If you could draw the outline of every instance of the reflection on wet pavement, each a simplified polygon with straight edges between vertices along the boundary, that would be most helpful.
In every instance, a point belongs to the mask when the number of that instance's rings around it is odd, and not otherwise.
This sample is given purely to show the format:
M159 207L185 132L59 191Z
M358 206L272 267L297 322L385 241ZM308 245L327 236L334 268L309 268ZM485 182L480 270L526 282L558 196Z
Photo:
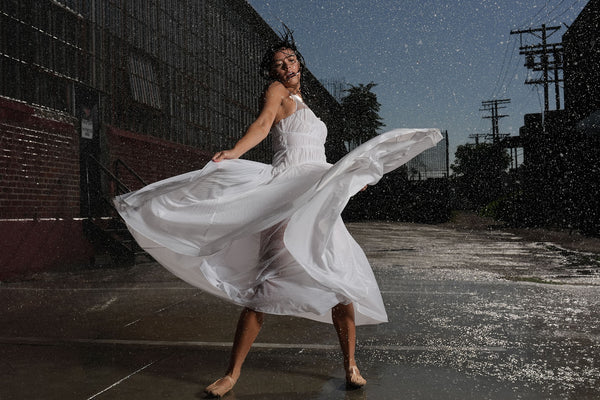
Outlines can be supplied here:
M600 295L597 256L561 249L551 244L522 242L517 237L500 232L470 234L416 225L381 224L387 240L372 240L373 236L361 232L364 226L353 226L353 232L361 241L376 269L391 318L401 341L438 349L447 346L443 351L406 352L404 361L421 365L446 366L473 376L489 376L505 382L514 382L515 386L537 387L549 397L576 394L574 398L593 398L600 395L598 387L600 351ZM589 267L594 269L594 274L574 278L568 272L572 267L573 259L590 261ZM535 284L530 282L513 283L504 278L529 277L562 285ZM399 255L385 254L385 247L392 248L399 247L412 249ZM502 348L506 351L469 351L469 347L480 349L487 347ZM386 332L386 341L392 336L392 332Z
M594 255L563 250L550 243L531 243L502 232L469 232L408 224L350 224L351 231L368 255L380 284L390 323L358 328L357 359L368 383L362 390L347 390L335 333L332 326L295 318L268 316L261 334L246 363L241 379L227 399L543 399L600 399L600 289ZM0 284L0 300L5 307L0 315L0 374L6 378L0 388L1 399L203 399L202 389L220 375L225 368L239 308L200 292L178 280L153 262L131 268L45 273L26 280ZM567 276L576 269L589 268L593 273L576 277Z

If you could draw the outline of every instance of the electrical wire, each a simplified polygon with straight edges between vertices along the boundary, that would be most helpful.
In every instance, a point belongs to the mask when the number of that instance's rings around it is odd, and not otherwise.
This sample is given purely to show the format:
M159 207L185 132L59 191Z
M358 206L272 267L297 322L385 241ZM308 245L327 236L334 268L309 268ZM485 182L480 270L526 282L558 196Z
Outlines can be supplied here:
M572 11L577 3L580 3L581 0L577 0L573 3L559 15L555 18L557 19L561 18L564 14L571 10Z
M576 0L567 7L563 7L567 0L561 0L549 10L549 3L548 1L536 12L534 16L529 19L528 25L531 26L541 23L545 19L549 21L552 17L555 21L559 19L569 12L571 12L576 8L574 7L582 1L580 0ZM501 71L504 75L495 82L493 95L499 96L502 88L508 76L509 65L512 64L512 57L507 64L505 64L506 54L506 50ZM540 109L543 109L543 107L538 85L536 85L536 92ZM504 93L508 92L510 86L514 80L514 78L509 80L507 85L504 88ZM558 87L564 91L564 85L559 85ZM516 71L516 66L511 73L511 77ZM541 13L546 11L545 15ZM520 39L523 39L522 34ZM521 25L525 25L523 22ZM514 54L514 49L512 55Z
M546 1L545 5L538 10L538 11L530 20L528 24L525 24L524 21L518 26L532 26L533 23L535 19L548 5L548 1Z
M490 98L495 98L498 88L501 84L503 73L505 74L506 72L507 66L506 61L509 45L511 41L510 36L508 41L507 41L504 53L500 71L496 80L493 91L492 92ZM514 44L515 42L513 40L513 52L514 50ZM511 60L512 58L512 53L511 55Z
M509 80L505 89L504 93L507 93L509 90L511 86L515 81L516 80L515 78L517 75L517 70L523 65L518 62L516 62L515 64L514 62L513 68L509 76L510 76L510 80Z
M506 65L502 78L497 81L498 85L494 89L494 97L500 97L500 91L504 86L505 88L502 93L507 93L511 81L509 81L509 85L505 86L505 84L508 74L509 69L513 62L513 57L515 53L516 44L516 40L513 40L513 46L510 52L510 57L507 63L505 65L503 60L503 66ZM513 66L513 71L515 71L519 64L516 64L516 66Z
M535 88L535 92L536 90L539 106L542 111L544 108L543 104L542 103L541 96L540 98L539 86L536 85Z
M531 22L531 26L536 25L543 23L543 21L549 21L550 19L551 14L557 10L566 0L561 0L559 3L550 10L547 11L545 15L541 15L537 14L536 15ZM548 3L546 3L547 7Z
M518 26L533 26L538 25L546 21L554 20L558 20L568 12L574 10L576 4L581 3L582 0L576 0L567 7L563 9L562 6L567 0L560 0L560 2L554 6L549 11L548 8L549 3L548 1L530 18L528 23L523 22ZM544 16L542 13L545 9L547 11Z
M546 20L550 20L552 14L561 7L561 5L567 0L561 0L557 5L553 7L551 11L546 15ZM580 0L576 0L578 1Z

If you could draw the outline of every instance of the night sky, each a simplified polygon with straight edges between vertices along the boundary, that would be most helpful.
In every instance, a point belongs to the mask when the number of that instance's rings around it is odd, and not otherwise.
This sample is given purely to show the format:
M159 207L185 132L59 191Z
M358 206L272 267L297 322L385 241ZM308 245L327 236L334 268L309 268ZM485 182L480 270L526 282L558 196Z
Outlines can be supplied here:
M488 113L480 111L482 101L497 99L512 99L501 112L510 116L500 119L500 132L517 136L525 113L540 112L543 107L543 87L538 85L524 85L525 79L538 77L524 68L524 55L519 55L520 37L510 34L510 30L538 28L543 24L563 27L548 39L548 43L560 42L567 28L587 4L587 0L527 0L505 1L469 0L412 0L339 0L335 1L305 0L270 1L248 0L253 8L277 31L281 31L281 21L291 28L309 69L319 79L337 79L353 84L373 82L379 84L374 90L382 106L380 113L386 125L383 130L403 127L410 128L438 127L449 132L451 159L458 145L473 141L468 135L479 133L490 133L491 119L482 119ZM539 38L526 33L523 45L540 43ZM550 108L555 109L554 92L550 91Z

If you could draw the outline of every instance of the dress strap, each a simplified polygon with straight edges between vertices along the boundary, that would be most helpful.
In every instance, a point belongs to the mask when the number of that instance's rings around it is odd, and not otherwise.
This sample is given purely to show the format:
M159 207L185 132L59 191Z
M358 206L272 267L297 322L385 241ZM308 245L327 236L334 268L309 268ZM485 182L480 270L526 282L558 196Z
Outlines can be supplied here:
M305 109L303 108L308 108L308 107L304 102L302 98L296 94L290 94L290 96L295 102L296 106L296 110Z

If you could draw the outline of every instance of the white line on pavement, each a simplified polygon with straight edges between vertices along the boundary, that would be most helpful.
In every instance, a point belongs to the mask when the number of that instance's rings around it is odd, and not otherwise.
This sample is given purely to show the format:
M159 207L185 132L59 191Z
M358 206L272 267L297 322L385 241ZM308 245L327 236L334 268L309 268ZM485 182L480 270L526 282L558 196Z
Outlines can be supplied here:
M87 400L90 400L109 390L118 385L132 376L140 372L155 363L158 360L156 360L140 368L129 375L121 379L108 387L88 398Z
M166 310L186 302L190 300L190 298L196 297L196 296L201 293L199 292L192 295L187 298L168 305L160 308L161 309L156 310L150 314L144 316L128 323L123 326L126 327L133 325L142 320L145 316L158 314Z
M405 294L428 295L463 295L474 296L478 294L474 292L456 292L448 291L444 292L436 291L400 291L386 290L382 290L380 294Z
M0 343L6 344L27 345L53 345L76 344L119 345L131 345L155 347L206 347L229 348L232 346L232 342L179 341L143 340L101 339L60 339L37 337L0 337ZM428 352L451 351L500 352L506 351L504 347L484 346L411 346L389 345L363 345L359 347L364 350L391 351L415 351ZM303 349L326 350L335 350L340 346L332 344L292 343L254 343L252 348L279 349Z

